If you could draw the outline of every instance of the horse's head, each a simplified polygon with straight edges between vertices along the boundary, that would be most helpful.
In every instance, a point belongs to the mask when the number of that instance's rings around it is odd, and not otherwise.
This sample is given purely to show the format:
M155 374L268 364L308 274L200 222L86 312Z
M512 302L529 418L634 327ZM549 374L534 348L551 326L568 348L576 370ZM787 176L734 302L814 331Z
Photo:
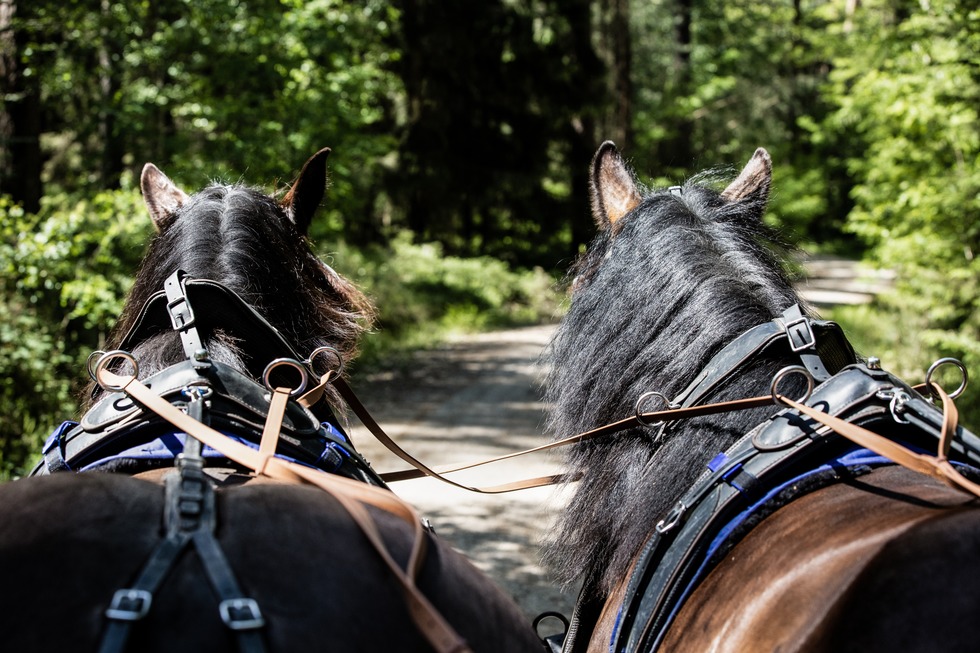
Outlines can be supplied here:
M571 305L552 342L546 400L550 406L548 429L554 437L566 437L634 415L639 396L656 391L673 400L695 379L714 354L748 329L776 317L799 300L784 270L775 233L762 222L771 183L771 161L765 150L758 149L733 183L715 188L717 173L699 175L683 185L654 191L641 187L611 142L600 146L591 168L592 209L599 235L572 269ZM705 418L678 425L662 440L655 430L635 427L599 444L582 443L569 455L572 467L589 470L573 498L568 519L560 522L552 559L569 580L582 572L609 589L624 572L651 524L661 517L704 466L703 462L741 436L759 415L749 411L723 420ZM760 379L773 376L768 360L706 398L712 400L758 395Z
M771 161L767 152L759 147L735 180L719 193L706 183L714 175L706 174L696 176L683 185L652 191L646 190L638 183L613 144L607 141L599 148L592 162L591 179L592 213L598 229L597 238L573 269L576 274L573 293L592 283L600 268L609 267L609 273L619 264L628 264L635 280L630 286L635 291L640 277L654 276L675 278L679 273L690 278L693 267L698 270L695 276L720 275L742 279L752 298L760 293L778 306L784 304L787 286L780 265L771 252L773 234L764 226L762 218L768 200L771 182Z
M122 316L108 344L114 348L133 327L146 300L161 290L166 279L180 268L191 278L209 279L229 288L268 321L301 354L308 354L321 345L335 348L346 360L355 354L360 335L368 326L373 313L370 303L354 286L315 256L306 234L326 188L326 160L329 150L323 149L308 160L291 188L280 201L244 186L214 184L191 196L185 193L151 163L144 167L140 186L156 231L137 275ZM128 343L139 364L142 378L186 358L176 332L153 333ZM244 359L258 343L245 341L234 334L233 323L240 315L210 316L218 325L204 343L212 359L245 371ZM228 329L220 329L220 319L228 320ZM195 306L197 312L209 311L209 306Z

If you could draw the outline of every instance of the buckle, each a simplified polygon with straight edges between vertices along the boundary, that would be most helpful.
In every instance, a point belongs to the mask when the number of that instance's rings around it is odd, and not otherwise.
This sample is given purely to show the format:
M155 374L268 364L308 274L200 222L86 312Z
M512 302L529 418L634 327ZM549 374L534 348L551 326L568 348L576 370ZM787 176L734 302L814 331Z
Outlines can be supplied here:
M795 353L816 348L816 339L812 327L810 319L806 317L802 317L789 321L785 322L785 329L791 350Z
M152 595L149 591L137 589L121 589L116 591L110 605L105 614L108 618L123 621L136 621L142 619L148 612L152 603Z
M171 322L174 331L180 331L185 330L194 325L196 320L194 312L186 296L182 295L172 300L167 303L167 309Z
M219 611L222 621L232 630L243 630L260 628L264 626L264 620L257 602L249 597L223 600L219 606Z

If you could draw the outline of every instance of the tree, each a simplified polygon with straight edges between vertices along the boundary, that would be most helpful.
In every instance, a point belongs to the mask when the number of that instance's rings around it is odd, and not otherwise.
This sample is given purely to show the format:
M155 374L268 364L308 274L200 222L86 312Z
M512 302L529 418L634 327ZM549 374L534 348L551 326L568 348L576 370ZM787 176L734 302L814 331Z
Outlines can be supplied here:
M828 93L839 106L827 124L830 129L850 136L846 162L855 184L852 194L855 205L847 226L871 245L879 262L899 270L900 288L887 319L903 319L906 333L919 333L922 356L908 362L917 368L929 362L921 358L939 355L959 356L974 369L980 362L980 221L980 95L980 19L974 4L960 0L935 0L925 5L867 1L853 17L852 31L846 35L848 50L838 58Z
M29 39L26 25L29 19L30 5L19 7L16 0L0 0L0 97L4 98L0 111L0 181L0 195L8 195L30 212L39 210L42 193L41 175L42 159L40 140L41 131L40 90L38 77L24 53L24 45ZM21 14L20 20L16 20L19 10Z
M581 26L588 19L588 3L539 3L530 9L500 1L465 4L432 0L403 0L398 5L401 14L400 49L404 53L397 68L406 88L407 117L399 152L400 167L391 185L405 212L406 224L420 239L438 239L453 254L489 253L523 264L548 262L570 250L565 199L574 191L576 204L588 205L581 186L569 187L568 137L577 144L595 119L594 105L605 102L601 84L585 76L599 66ZM588 159L571 163L585 169Z

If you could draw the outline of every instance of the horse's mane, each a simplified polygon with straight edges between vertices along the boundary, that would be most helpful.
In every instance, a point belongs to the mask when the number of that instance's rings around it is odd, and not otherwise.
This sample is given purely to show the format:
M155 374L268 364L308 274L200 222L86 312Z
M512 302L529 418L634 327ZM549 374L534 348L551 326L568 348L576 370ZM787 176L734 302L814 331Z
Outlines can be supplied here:
M320 261L313 253L307 238L274 199L246 186L213 184L191 197L176 212L157 224L159 229L150 242L121 317L107 343L108 349L117 346L136 320L144 303L163 287L165 279L179 268L193 278L207 278L227 286L265 317L302 354L308 354L321 345L336 348L346 362L356 354L360 336L369 327L374 314L370 301L352 284ZM144 377L186 358L176 332L155 335L138 345L133 352L140 364L140 375ZM212 359L243 370L241 354L250 344L236 341L220 331L206 344Z
M551 364L545 399L550 406L548 431L558 439L633 415L639 395L656 390L671 398L684 389L713 355L743 332L774 317L798 300L777 255L783 251L776 234L761 222L766 196L730 201L710 187L714 175L700 175L683 186L682 194L644 191L635 210L600 232L595 242L572 270L574 277L571 308L556 333L548 354ZM606 593L628 574L629 564L652 529L704 469L704 465L762 419L763 409L690 421L672 429L663 445L653 444L656 428L635 428L605 440L578 446L569 456L571 466L586 472L561 517L544 556L567 584L584 575L587 586ZM708 400L751 396L768 387L773 365L762 363L726 385Z

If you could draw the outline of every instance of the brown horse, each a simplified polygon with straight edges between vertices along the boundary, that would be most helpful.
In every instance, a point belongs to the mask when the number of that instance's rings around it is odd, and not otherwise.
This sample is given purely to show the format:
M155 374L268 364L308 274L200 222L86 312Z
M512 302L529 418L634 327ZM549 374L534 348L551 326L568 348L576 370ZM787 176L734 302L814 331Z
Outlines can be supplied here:
M49 442L35 476L0 486L0 566L5 580L0 615L5 650L262 651L541 651L541 643L514 603L458 553L419 526L411 509L397 500L356 452L331 408L332 387L303 404L289 397L278 420L272 418L280 384L298 391L301 380L318 378L352 354L372 312L366 297L313 254L306 233L325 189L327 149L313 156L282 201L239 185L213 185L189 197L151 164L144 169L141 186L157 233L152 240L110 347L126 350L94 360L90 371L103 382L93 386L81 425L67 424ZM292 470L338 492L325 492L313 485L274 481L242 483L253 478L221 444L201 448L148 399L133 400L137 384L180 414L259 456L268 444L262 428L271 424L271 450L278 453L267 469ZM182 471L164 486L130 474L156 476L175 465ZM135 377L135 386L108 386L103 379ZM413 576L417 593L406 592L400 575ZM432 620L445 622L441 639L432 635Z
M716 403L768 396L810 396L806 403L889 437L903 448L935 452L943 414L926 398L870 361L858 360L836 325L816 320L795 291L781 263L785 250L762 220L771 182L770 156L760 148L735 180L718 192L712 188L718 174L702 175L681 186L652 192L642 188L610 142L599 149L592 167L593 209L600 234L573 270L571 306L553 341L547 399L552 406L548 428L562 438L647 411L684 416L646 419L609 437L581 442L569 455L570 466L584 473L546 555L567 581L584 585L565 653L588 651L974 651L980 638L980 621L972 616L980 600L980 515L975 498L854 444L799 411L762 399L730 411L698 410ZM956 428L950 456L977 465L979 441L965 429Z

